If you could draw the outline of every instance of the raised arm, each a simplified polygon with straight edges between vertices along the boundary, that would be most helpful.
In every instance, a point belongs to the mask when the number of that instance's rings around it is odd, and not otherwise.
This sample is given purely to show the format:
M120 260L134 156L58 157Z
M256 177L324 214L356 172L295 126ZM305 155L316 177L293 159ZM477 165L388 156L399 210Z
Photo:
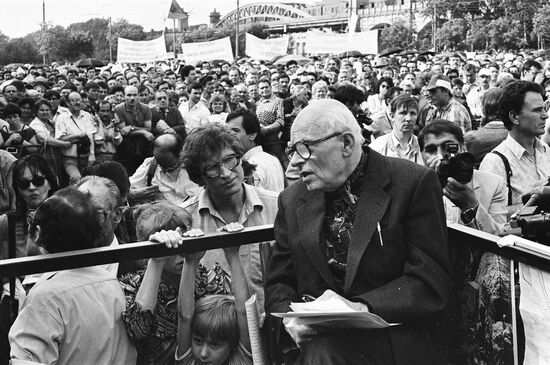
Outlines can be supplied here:
M232 292L235 298L235 307L237 314L238 323L240 336L239 341L249 351L251 351L250 339L246 314L245 303L250 296L248 284L239 256L239 247L224 248L226 260L228 261L230 267L232 284Z
M192 340L192 335L191 324L194 314L195 309L194 286L195 276L199 266L200 258L195 253L184 257L183 265L178 296L178 322L177 343L176 358L180 358L191 348Z

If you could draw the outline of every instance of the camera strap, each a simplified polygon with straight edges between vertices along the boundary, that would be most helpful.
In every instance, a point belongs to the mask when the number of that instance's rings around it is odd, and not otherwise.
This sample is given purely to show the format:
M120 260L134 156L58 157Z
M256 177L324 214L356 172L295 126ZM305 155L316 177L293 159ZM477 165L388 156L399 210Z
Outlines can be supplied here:
M506 175L506 181L508 188L508 206L512 206L512 193L510 179L513 174L508 160L503 154L497 151L492 151L492 153L493 153L500 157L505 167Z

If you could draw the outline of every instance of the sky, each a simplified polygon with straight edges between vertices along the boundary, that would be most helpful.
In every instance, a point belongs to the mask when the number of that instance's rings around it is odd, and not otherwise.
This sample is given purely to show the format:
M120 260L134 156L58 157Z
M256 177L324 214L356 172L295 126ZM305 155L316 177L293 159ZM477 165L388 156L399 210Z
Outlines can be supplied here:
M160 30L166 26L171 29L174 22L170 19L164 20L172 0L166 0L0 0L0 31L11 38L21 37L40 29L42 21L42 5L44 1L46 6L46 22L56 25L61 25L65 27L72 23L85 21L91 18L105 18L112 17L113 20L125 17L129 22L142 25L145 31ZM189 25L209 23L209 13L215 8L223 16L236 8L237 0L178 0L179 4L190 14ZM267 0L240 0L240 5L256 2L267 2ZM306 0L305 3L312 3L312 0Z

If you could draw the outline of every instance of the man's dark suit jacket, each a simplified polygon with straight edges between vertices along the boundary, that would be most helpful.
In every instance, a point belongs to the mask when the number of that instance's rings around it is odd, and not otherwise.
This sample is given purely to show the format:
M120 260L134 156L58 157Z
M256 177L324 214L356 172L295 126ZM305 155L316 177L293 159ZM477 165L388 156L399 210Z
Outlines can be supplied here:
M396 363L400 365L427 364L441 365L447 363L447 341L450 334L447 320L450 313L452 290L450 260L448 254L446 223L441 189L434 171L405 160L381 156L367 147L364 152L368 154L362 191L359 200L348 252L347 267L344 290L339 290L331 275L324 252L324 232L325 196L323 192L308 191L304 183L298 182L282 192L279 198L279 209L274 226L276 242L269 263L266 284L266 312L289 312L289 302L300 300L305 293L318 298L328 288L351 300L366 303L371 311L391 323L403 323L389 329L390 337ZM272 350L275 354L288 338L280 320L268 315L268 324L272 337ZM378 221L381 227L382 243L377 232Z

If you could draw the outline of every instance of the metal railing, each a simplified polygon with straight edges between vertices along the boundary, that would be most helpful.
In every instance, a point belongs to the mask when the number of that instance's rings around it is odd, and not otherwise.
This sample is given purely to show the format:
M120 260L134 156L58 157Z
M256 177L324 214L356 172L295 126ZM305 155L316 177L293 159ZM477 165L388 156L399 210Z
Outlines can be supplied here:
M260 242L270 241L274 239L274 232L272 224L248 228L238 233L216 233L194 238L184 238L184 244L177 248L168 248L162 244L152 243L147 241L120 245L116 247L105 247L53 254L12 259L0 260L0 277L17 276L111 263L123 260L133 260L167 256L182 253L187 253L219 248L229 247ZM449 240L452 245L470 245L484 251L489 251L516 262L521 262L540 269L550 272L550 249L547 254L542 250L514 246L506 247L499 247L497 242L502 238L464 226L450 223L448 226ZM514 334L514 364L518 363L515 319L513 324ZM515 297L512 273L512 304ZM543 245L529 242L533 246L538 247ZM513 307L512 312L516 312Z

